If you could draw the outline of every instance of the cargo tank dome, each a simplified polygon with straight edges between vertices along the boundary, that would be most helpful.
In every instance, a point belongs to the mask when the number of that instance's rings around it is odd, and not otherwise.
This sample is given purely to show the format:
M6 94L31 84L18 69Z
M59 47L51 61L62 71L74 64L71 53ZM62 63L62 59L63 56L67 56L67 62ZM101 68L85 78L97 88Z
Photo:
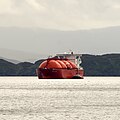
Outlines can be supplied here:
M68 68L72 69L73 68L77 68L76 64L69 60L47 60L43 62L42 62L39 67L40 68L62 68L67 69Z

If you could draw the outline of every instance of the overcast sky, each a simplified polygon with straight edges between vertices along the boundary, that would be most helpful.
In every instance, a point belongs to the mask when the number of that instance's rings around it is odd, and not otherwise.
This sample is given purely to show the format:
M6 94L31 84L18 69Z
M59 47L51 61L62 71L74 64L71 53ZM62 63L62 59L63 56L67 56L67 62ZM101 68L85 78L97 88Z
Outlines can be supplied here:
M70 30L87 29L103 27L110 26L116 26L120 25L120 0L0 0L0 26L7 26L26 27L37 27L53 29L64 30Z
M120 53L120 46L119 48L120 42L120 0L0 0L0 48L10 49L30 52L44 54L49 54L53 53L62 52L70 49L74 51L77 51L81 53L99 54L114 53ZM9 55L13 58L12 56L18 56L6 52L6 57ZM3 55L1 52L0 55L1 56L5 55L5 51L4 53L2 49ZM110 26L117 26L119 27L113 27ZM105 28L107 27L111 27L111 28Z

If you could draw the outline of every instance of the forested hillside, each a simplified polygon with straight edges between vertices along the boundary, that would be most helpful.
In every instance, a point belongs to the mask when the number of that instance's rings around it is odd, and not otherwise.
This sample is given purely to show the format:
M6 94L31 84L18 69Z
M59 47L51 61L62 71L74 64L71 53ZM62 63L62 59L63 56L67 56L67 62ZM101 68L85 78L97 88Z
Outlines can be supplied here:
M98 55L100 56L96 55L97 56L93 55L83 55L82 57L82 61L83 61L82 65L85 71L85 75L92 76L120 76L120 54L108 54L104 55L100 55L102 56Z
M92 55L84 54L82 57L82 62L81 66L83 67L85 72L85 76L120 76L120 54L114 54L98 55ZM24 62L18 64L14 64L9 62L2 59L0 59L0 76L35 76L36 74L36 70L39 65L43 60L39 60L34 63Z

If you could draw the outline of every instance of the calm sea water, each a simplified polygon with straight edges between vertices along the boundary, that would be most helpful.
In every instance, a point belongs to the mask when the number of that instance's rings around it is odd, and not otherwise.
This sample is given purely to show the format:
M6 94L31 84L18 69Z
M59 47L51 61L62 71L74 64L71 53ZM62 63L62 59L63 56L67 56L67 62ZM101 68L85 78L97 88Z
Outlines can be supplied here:
M81 80L75 79L77 80L60 80L56 79L52 80L41 80L36 78L38 77L0 77L0 120L120 120L120 77L85 77L85 78Z

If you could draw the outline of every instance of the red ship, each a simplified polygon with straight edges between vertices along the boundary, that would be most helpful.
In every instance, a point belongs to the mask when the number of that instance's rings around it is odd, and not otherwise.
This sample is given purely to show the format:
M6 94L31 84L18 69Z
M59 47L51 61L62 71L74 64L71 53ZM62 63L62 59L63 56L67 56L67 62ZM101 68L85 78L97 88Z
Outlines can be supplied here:
M73 54L73 52L69 53L71 54L57 54L56 56L52 57L50 57L40 64L39 68L36 71L37 75L39 79L83 79L84 71L82 67L80 66L81 62L81 57L80 59L81 55L79 54Z

